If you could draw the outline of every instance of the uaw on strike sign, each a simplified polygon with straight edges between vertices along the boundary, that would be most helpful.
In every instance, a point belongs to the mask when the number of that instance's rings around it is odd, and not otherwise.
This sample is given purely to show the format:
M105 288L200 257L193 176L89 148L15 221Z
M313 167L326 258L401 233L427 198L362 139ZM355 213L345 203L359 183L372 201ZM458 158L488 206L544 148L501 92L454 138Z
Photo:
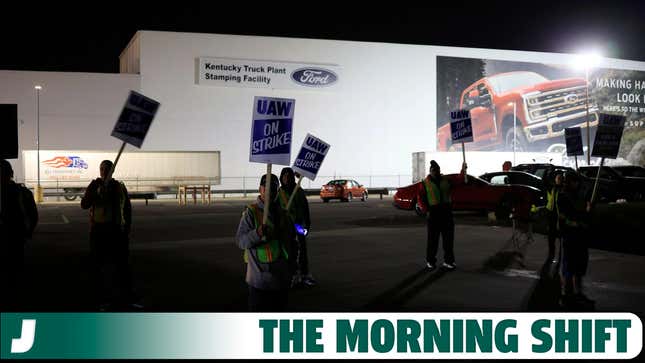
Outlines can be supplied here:
M290 157L292 134L292 129L295 106L295 99L290 99L259 97L254 98L252 129L250 147L250 161L260 163L286 165L290 165Z
M450 112L450 118L451 136L453 144L464 142L473 142L473 135L472 124L469 110L461 109L454 111Z
M159 108L160 103L135 91L131 91L125 105L113 130L111 135L121 140L138 148L142 148L141 147L153 120Z
M301 149L297 157L294 161L292 169L311 180L314 180L329 149L330 145L310 134L307 134L304 141Z

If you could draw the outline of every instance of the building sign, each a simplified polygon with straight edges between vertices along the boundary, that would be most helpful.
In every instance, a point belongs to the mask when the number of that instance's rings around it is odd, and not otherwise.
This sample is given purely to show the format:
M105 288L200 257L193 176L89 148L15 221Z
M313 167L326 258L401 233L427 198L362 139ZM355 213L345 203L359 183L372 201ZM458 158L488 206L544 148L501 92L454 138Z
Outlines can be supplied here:
M314 180L329 149L330 145L308 133L303 142L302 147L297 157L294 161L292 169L311 180Z
M237 59L203 57L198 59L197 65L198 67L196 83L202 85L208 85L226 87L297 89L336 90L339 84L339 67L335 65L305 64L295 63Z
M250 151L250 162L278 164L281 165L289 165L290 161L290 157L292 134L292 127L295 108L295 99L289 99L262 97L255 97L253 107L253 118L251 134Z

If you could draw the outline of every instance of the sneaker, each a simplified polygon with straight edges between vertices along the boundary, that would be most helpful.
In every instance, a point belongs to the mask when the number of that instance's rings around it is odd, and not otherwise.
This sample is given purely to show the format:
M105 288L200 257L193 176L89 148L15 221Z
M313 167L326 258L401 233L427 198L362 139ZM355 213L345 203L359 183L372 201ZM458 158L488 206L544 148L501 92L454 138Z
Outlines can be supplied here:
M435 269L436 267L436 265L432 263L428 262L426 262L426 265L427 269L431 271Z
M305 276L302 281L303 284L310 287L317 285L317 281L315 280L311 274L310 274L306 276Z
M449 263L445 262L444 262L442 266L443 267L449 270L453 270L456 269L456 263L454 262Z

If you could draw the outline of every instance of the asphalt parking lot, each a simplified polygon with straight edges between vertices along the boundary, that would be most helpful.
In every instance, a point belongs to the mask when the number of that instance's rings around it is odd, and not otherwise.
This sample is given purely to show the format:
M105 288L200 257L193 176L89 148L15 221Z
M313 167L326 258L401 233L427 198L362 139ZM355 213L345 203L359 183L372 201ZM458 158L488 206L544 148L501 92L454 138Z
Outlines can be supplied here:
M556 265L546 262L546 240L544 235L527 233L491 223L485 215L461 212L456 214L456 232L455 247L458 269L452 273L441 270L429 272L424 269L426 231L424 221L411 212L394 209L389 198L348 203L334 202L322 204L317 198L310 198L312 226L308 244L311 270L320 284L312 288L291 290L289 311L558 311ZM175 201L134 202L131 260L134 282L145 311L202 312L230 312L246 310L246 290L242 252L235 244L233 238L242 210L252 199L227 199L215 199L214 204L178 206ZM75 203L48 203L40 206L41 222L27 248L25 289L18 311L94 311L90 296L88 230L88 214ZM630 311L642 316L645 309L645 256L591 249L587 293L596 302L595 311Z

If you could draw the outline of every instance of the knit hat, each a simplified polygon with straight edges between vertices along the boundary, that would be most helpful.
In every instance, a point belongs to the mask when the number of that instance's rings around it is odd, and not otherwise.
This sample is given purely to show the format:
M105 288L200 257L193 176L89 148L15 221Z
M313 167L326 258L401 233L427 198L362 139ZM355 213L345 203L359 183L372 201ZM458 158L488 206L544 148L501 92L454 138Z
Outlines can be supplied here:
M295 185L295 177L293 169L289 167L286 167L282 169L280 176L280 183L284 185L283 177L288 174L288 181L287 183L291 186Z
M273 189L277 190L279 186L279 181L278 177L274 174L271 174L271 186L273 191ZM266 186L266 174L263 174L261 178L260 185L262 186Z

